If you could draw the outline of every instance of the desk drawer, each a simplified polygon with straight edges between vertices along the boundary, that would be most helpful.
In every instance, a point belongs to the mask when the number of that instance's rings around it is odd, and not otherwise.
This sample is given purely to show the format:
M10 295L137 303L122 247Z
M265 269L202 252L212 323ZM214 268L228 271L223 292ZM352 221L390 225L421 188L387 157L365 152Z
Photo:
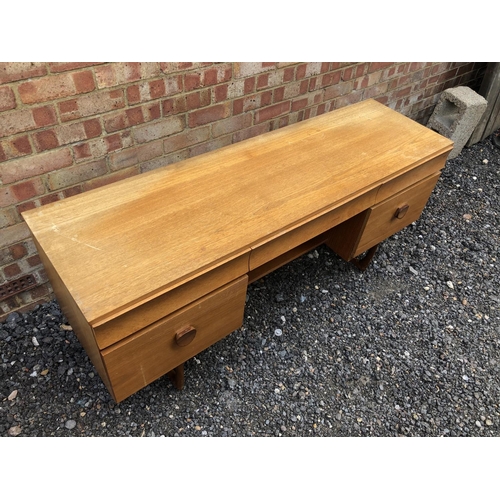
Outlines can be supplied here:
M102 355L107 372L115 393L115 400L119 402L199 353L241 326L243 317L248 279L246 275L206 296L116 344L102 351ZM189 332L183 336L182 332Z
M137 307L99 326L94 326L96 341L101 350L106 348L124 339L128 336L137 332L200 298L247 273L248 269L249 251L224 264L220 265L196 278Z
M440 171L379 203L333 229L331 238L327 243L338 255L348 261L366 251L410 224L419 218L440 176Z

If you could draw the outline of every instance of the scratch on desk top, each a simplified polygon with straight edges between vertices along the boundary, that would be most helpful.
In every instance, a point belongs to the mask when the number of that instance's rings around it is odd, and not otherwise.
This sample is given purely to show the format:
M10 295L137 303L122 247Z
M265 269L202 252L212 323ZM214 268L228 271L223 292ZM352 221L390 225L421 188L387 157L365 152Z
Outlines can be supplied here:
M52 224L52 225L51 229L56 233L65 238L70 239L70 240L96 250L102 251L102 249L92 245L91 244L80 241L74 236L69 236L62 233L60 229L56 224Z

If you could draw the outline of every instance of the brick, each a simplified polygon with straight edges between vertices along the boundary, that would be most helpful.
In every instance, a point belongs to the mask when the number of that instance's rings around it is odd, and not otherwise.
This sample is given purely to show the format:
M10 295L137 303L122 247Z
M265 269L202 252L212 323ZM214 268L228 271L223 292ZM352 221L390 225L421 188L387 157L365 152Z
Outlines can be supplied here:
M15 196L10 187L9 187L4 186L0 187L0 207L7 207L15 204L16 202Z
M62 199L62 198L59 193L52 193L37 200L40 204L41 205L46 205Z
M265 122L258 125L241 130L233 134L233 142L239 142L243 140L257 136L270 131L270 122Z
M376 98L380 96L388 91L388 84L389 83L385 82L368 88L364 91L364 99L369 99Z
M268 71L276 67L276 64L269 65L265 65L265 63L257 62L244 62L240 63L234 63L234 74L235 78L244 78Z
M140 170L139 166L135 166L115 172L105 176L92 179L83 183L83 191L88 191L125 179L139 174Z
M412 86L408 86L408 87L400 89L393 94L393 98L399 99L400 98L408 96L411 92Z
M124 129L139 124L144 123L145 119L143 114L142 107L134 107L136 108L131 108L115 113L106 115L103 120L106 132L112 132Z
M210 136L210 126L204 126L206 127L197 128L193 130L186 130L181 133L168 138L163 141L163 146L165 153L169 153L181 150L199 143L209 140Z
M215 138L222 135L235 132L244 128L249 128L252 124L252 117L249 113L239 115L223 120L215 122L212 126L212 136Z
M371 73L387 68L396 63L393 62L371 62L368 68L368 72Z
M42 302L47 300L47 296L51 293L51 287L47 284L43 284L39 286L32 289L25 293L29 295L30 299L30 304L32 308L34 306L33 302L34 300L43 298Z
M145 114L147 118L147 119L152 121L161 118L161 108L160 103L156 103L149 105L145 106Z
M10 189L13 194L15 198L15 203L21 202L35 197L40 195L45 192L45 188L41 179L36 177L35 179L18 183L11 186L10 185Z
M32 200L20 204L16 207L19 214L21 214L25 211L30 210L39 206L40 206L39 200Z
M128 104L136 104L152 100L163 97L170 96L180 93L183 89L183 82L181 74L176 76L167 77L161 80L157 80L154 82L149 82L145 81L128 87L126 91L127 95Z
M306 98L302 98L300 99L299 99L292 101L291 110L293 112L303 109L308 105L308 99Z
M282 114L287 113L290 111L291 104L290 101L285 101L268 107L257 110L255 114L255 123L257 124L261 122L269 120L278 116Z
M13 263L4 267L3 270L4 274L7 279L12 278L19 275L22 271L17 263Z
M98 158L106 156L109 153L118 149L129 147L133 141L127 132L123 132L115 135L102 137L88 141L87 144L86 152L90 153L89 158ZM83 160L83 157L78 158Z
M44 127L56 124L57 123L57 119L54 107L52 106L44 106L32 109L33 117L34 121L37 127Z
M308 88L304 84L304 82L294 82L284 86L283 91L282 99L280 100L285 100L293 98L306 93Z
M12 246L8 249L14 261L15 260L19 260L27 255L27 250L25 245L23 244L17 244Z
M207 124L221 119L226 118L230 115L230 107L228 103L227 103L210 106L196 111L191 111L188 115L188 121L189 127L193 128Z
M140 163L160 156L163 154L163 142L160 140L155 142L147 143L146 144L125 149L119 152L110 154L109 158L111 170L115 171L136 165Z
M13 109L16 107L16 102L14 94L11 88L7 86L3 86L5 87L0 87L0 112Z
M228 97L228 87L230 87L226 84L222 85L220 85L214 88L213 92L215 104L216 103L226 100Z
M7 247L17 243L19 243L29 238L30 234L29 228L25 222L17 224L4 228L0 230L0 241L2 242L2 246Z
M47 74L47 68L45 63L37 62L35 63L31 62L5 62L0 64L0 84L17 81L29 78L33 78L43 76Z
M39 79L21 83L18 88L19 95L23 103L30 104L49 101L74 95L92 91L95 87L92 72L88 70L80 72L67 73L51 76L46 76Z
M203 89L196 92L192 92L185 95L185 100L186 104L185 108L187 112L188 111L197 109L211 105L211 93L209 89Z
M91 119L84 122L83 123L84 128L86 136L88 139L93 138L100 136L102 132L102 128L99 120L97 119Z
M108 133L117 131L157 119L157 118L161 117L161 113L159 103L151 106L140 106L124 110L116 113L110 114L104 117L104 128Z
M343 95L348 94L353 91L354 84L352 80L345 82L341 82L337 85L329 87L324 90L324 99L325 101L333 99Z
M119 62L117 63L112 63L97 67L94 69L98 86L99 89L116 86L135 81L149 79L160 75L160 67L158 63L152 62Z
M121 135L119 134L114 134L106 137L104 137L104 141L106 144L106 148L107 152L110 152L115 151L122 148L123 144L122 145Z
M208 62L161 62L160 65L161 71L165 73L170 73L175 72L184 71L188 69L194 69L209 66L214 63Z
M256 85L256 89L259 90L261 90L269 85L269 73L265 73L267 74L262 74L257 77Z
M224 64L204 70L203 75L203 82L205 86L210 85L210 86L230 81L232 77L232 68L230 64Z
M50 190L55 191L73 185L78 184L89 179L105 175L107 172L106 163L105 159L99 160L63 169L53 172L48 175L48 185Z
M8 227L21 222L17 212L16 208L9 206L11 207L1 208L0 211L0 228ZM0 188L0 196L1 198L2 188Z
M34 122L33 116L31 111L27 109L23 109L21 110L11 111L0 114L0 137L6 137L34 129L38 126Z
M219 66L197 71L194 73L186 73L184 76L184 90L187 92L203 87L216 85L230 80L232 75L232 70L229 64Z
M73 70L84 68L97 65L104 64L97 62L53 62L48 64L49 68L52 73L58 73Z
M255 78L250 78L245 80L240 80L234 81L224 84L218 86L213 89L214 100L216 103L228 99L232 99L243 96L254 91L255 89Z
M145 162L140 164L140 168L139 166L141 172L145 172L165 167L168 163L166 157L159 157L161 158L156 158Z
M189 157L193 157L202 154L219 149L232 143L231 136L224 136L217 139L199 144L189 149Z
M291 82L294 80L295 74L295 67L288 67L284 69L283 76L283 81L284 83Z
M82 122L70 124L66 124L34 134L35 142L38 150L42 151L55 148L59 146L79 142L91 138L99 136L101 132L100 122L96 119L93 119L86 122Z
M0 161L5 161L32 153L32 147L28 136L18 136L11 140L7 140L0 144Z
M58 104L61 118L63 122L77 119L103 113L125 107L124 95L122 90L115 90L113 91L94 92L91 94L67 101L62 102Z
M68 198L82 192L82 190L81 186L74 186L63 190L60 194L61 194L62 198Z
M128 87L127 86L126 92L127 100L129 104L136 104L140 102L141 102L141 95L139 85L132 85Z
M132 135L135 141L139 143L143 143L153 141L160 138L169 136L182 130L183 130L185 123L183 117L173 116L145 125L139 126L132 130Z
M329 65L324 66L324 63L318 62L312 62L304 64L297 67L296 76L297 80L311 77L311 76L320 74L322 72L328 71Z
M41 261L39 256L38 255L34 255L32 256L27 258L26 260L30 267L33 268L37 266L41 265Z
M165 82L162 78L161 80L156 80L152 82L149 82L149 93L152 99L156 99L162 97L166 95L166 89Z
M92 157L92 154L91 149L89 143L85 142L86 143L80 143L73 146L72 148L76 163L77 162L87 159Z
M272 91L266 91L261 93L249 95L242 98L234 100L233 105L233 114L235 115L269 105L272 101Z
M34 139L37 151L42 152L50 149L54 149L60 145L55 130L51 129L52 130L45 130L41 132L34 134Z
M0 179L2 183L9 184L21 180L33 177L62 168L66 167L72 164L72 157L69 148L65 148L40 154L35 156L25 157L0 164Z
M363 92L361 91L354 91L346 95L341 96L337 98L335 104L337 108L343 107L352 104L356 103L361 101L363 97Z

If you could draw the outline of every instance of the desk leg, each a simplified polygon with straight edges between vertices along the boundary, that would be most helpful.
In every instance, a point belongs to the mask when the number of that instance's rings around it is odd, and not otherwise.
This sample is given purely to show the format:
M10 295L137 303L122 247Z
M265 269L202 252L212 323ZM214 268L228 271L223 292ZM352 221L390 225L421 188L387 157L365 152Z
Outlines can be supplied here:
M184 364L180 365L169 372L167 374L170 380L176 389L181 390L184 388Z
M360 259L355 258L350 261L353 264L359 269L363 271L367 268L376 252L378 245L375 245L375 246L369 249L366 253L364 257Z

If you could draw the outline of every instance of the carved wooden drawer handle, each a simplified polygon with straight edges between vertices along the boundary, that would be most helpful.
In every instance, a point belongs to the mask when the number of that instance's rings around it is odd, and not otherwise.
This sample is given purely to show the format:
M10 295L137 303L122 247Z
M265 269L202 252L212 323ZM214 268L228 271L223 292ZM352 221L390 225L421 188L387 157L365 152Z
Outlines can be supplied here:
M409 206L410 205L406 204L396 210L395 215L396 218L401 219L405 216L409 208Z
M178 346L186 346L191 343L194 339L196 335L196 330L193 326L188 326L182 330L177 332L175 336L175 340Z

